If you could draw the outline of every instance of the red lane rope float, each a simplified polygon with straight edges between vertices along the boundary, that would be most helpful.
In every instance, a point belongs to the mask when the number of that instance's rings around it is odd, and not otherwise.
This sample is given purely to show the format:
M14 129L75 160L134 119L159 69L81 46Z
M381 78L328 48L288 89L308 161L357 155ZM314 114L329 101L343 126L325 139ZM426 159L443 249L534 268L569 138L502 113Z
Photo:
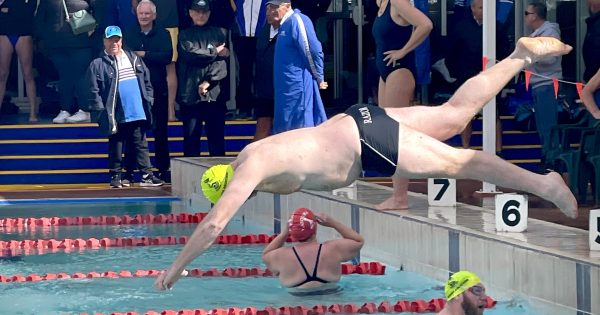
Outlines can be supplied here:
M113 278L131 278L156 277L162 272L159 270L141 270L133 271L123 270L116 272L117 271L94 272L83 273L79 272L71 274L63 273L58 274L50 273L43 275L32 274L25 276L19 274L11 276L0 275L0 283L29 282L33 282L63 279L70 279ZM197 269L187 270L187 277L250 277L270 277L274 275L270 270L253 267L242 267L240 268L227 268L220 270L214 268L205 270ZM346 263L341 265L342 270L342 274L347 275L351 274L370 275L381 275L385 274L385 266L378 262L365 262L355 265Z
M408 301L400 300L393 304L386 301L380 303L368 302L362 304L343 304L321 305L315 305L311 307L299 306L266 307L263 309L258 309L254 307L238 308L234 307L226 308L217 308L210 310L201 309L165 310L161 312L153 311L148 311L144 313L130 312L119 312L109 313L112 315L139 315L143 314L148 315L318 315L331 313L334 314L353 314L394 313L411 312L416 313L437 312L441 311L445 304L445 299L440 298L436 298L429 301L421 300ZM491 308L495 306L497 302L488 296L487 301L486 308ZM96 313L93 315L102 315L102 313ZM88 315L86 312L79 315Z
M146 224L160 224L183 223L200 223L208 213L201 212L201 213L160 214L158 215L150 214L130 216L128 215L118 216L72 217L67 217L15 218L8 218L0 219L0 227L10 228L27 227L62 226L93 225L123 225Z
M30 240L20 240L0 241L0 251L4 251L3 255L28 255L44 253L48 251L53 252L92 249L116 247L150 246L171 245L186 244L189 238L188 236L163 236L161 237L151 237L127 238L123 237L113 238L104 238L98 239L94 238L84 239L66 239L60 240L52 239ZM238 244L269 244L277 235L257 234L242 235L238 234L232 234L230 235L219 235L215 241L215 244L223 244L227 245ZM291 238L286 240L290 242ZM14 251L19 253L11 253Z

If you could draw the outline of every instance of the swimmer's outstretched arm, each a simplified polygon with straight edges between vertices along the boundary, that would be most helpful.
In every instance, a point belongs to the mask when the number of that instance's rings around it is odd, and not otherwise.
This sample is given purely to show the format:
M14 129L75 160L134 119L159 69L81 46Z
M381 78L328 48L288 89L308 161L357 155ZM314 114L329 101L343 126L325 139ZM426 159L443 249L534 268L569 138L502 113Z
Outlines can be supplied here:
M192 234L189 240L171 266L157 278L154 284L156 288L161 290L170 289L181 276L182 272L188 264L210 247L215 240L238 210L249 197L261 180L257 170L261 170L254 165L248 165L248 162L238 167L232 179L221 198L204 219L196 228Z

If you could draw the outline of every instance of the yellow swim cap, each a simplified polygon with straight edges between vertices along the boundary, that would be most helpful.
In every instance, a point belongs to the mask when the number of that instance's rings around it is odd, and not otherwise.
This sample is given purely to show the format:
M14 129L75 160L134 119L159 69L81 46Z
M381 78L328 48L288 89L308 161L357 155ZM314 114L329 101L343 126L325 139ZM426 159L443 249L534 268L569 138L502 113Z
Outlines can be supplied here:
M445 285L445 295L448 302L465 291L471 287L481 282L480 278L475 274L471 272L467 271L460 271L453 274L450 278Z
M206 198L214 204L217 203L233 176L233 168L229 165L225 165L221 164L219 165L215 165L206 170L203 175L201 181L201 187L204 194Z

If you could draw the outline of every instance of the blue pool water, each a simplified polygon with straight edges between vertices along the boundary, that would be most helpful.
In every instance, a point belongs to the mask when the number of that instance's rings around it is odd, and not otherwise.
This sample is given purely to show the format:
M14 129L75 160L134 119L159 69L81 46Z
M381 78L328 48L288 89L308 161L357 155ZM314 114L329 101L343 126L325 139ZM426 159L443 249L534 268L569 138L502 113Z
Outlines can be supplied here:
M152 288L154 278L96 279L68 279L26 283L0 283L0 314L72 314L100 312L104 313L134 311L142 313L149 310L212 308L243 307L254 306L260 309L269 306L356 303L391 301L439 298L443 296L442 283L415 273L400 271L388 268L385 276L353 275L343 277L341 283L342 291L332 295L312 297L296 297L288 294L281 287L276 278L254 277L241 278L211 277L181 279L172 291L159 292ZM16 260L0 260L0 274L8 276L18 274L73 273L77 272L164 269L171 263L181 249L180 245L87 250L68 253L61 252L24 256ZM159 225L59 227L13 232L9 236L3 235L1 239L70 238L189 235L195 226L187 224ZM55 203L48 207L31 204L16 214L2 209L0 215L25 217L34 216L116 215L146 213L190 212L203 211L188 209L176 201L159 201L160 205L149 206L136 211L133 202L117 206L88 203L85 207ZM215 245L191 264L189 268L263 267L260 256L265 245ZM525 300L502 301L486 314L535 314ZM267 232L268 228L237 218L227 228L226 234L243 234Z

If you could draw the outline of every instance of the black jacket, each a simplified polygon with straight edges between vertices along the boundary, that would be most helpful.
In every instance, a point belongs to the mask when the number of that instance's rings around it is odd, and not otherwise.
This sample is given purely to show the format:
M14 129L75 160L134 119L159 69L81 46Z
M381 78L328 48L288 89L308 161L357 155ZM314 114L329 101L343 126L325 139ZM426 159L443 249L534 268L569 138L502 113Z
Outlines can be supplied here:
M227 76L227 67L225 59L218 56L216 47L225 43L225 33L223 29L211 26L193 26L179 33L178 48L178 60L177 64L178 84L177 101L180 105L189 106L198 103L199 101L206 102L216 101L220 93L220 88L219 81L223 79ZM198 87L202 81L208 81L210 84L208 94L200 96L198 92Z
M116 109L120 102L117 86L118 80L118 71L115 58L102 52L102 55L91 62L86 74L86 79L90 88L88 107L83 109L91 112L93 121L97 122L102 132L107 135L117 134L118 122L122 117L118 117L120 111ZM144 63L141 58L129 51L125 50L124 52L130 60L135 70L142 98L142 102L149 129L152 123L151 107L153 104L153 90L150 80L149 70Z
M87 33L74 35L70 26L66 21L66 17L62 0L44 0L40 2L35 19L35 25L36 33L41 40L45 49L83 48L91 47L91 43ZM65 0L68 12L71 13L81 10L90 10L89 0Z
M166 93L167 89L166 74L166 65L171 64L173 53L172 46L169 33L163 28L153 28L148 34L144 34L138 25L133 29L129 30L124 36L123 41L126 48L132 51L145 51L145 55L142 59L150 71L150 77L152 85L156 94L161 93Z
M255 96L261 98L274 99L274 62L275 46L277 38L277 34L273 39L270 39L270 25L266 24L261 30L257 37L255 78L254 82Z
M457 88L467 80L482 71L483 37L483 27L477 23L473 17L466 17L456 24L453 34L448 44L450 46L446 62L450 72L451 76L457 79L456 84ZM500 60L506 57L510 50L508 37L501 24L497 23L496 28L496 59Z
M600 68L600 12L597 12L586 19L587 30L582 49L582 53L585 66L584 79L587 83Z

